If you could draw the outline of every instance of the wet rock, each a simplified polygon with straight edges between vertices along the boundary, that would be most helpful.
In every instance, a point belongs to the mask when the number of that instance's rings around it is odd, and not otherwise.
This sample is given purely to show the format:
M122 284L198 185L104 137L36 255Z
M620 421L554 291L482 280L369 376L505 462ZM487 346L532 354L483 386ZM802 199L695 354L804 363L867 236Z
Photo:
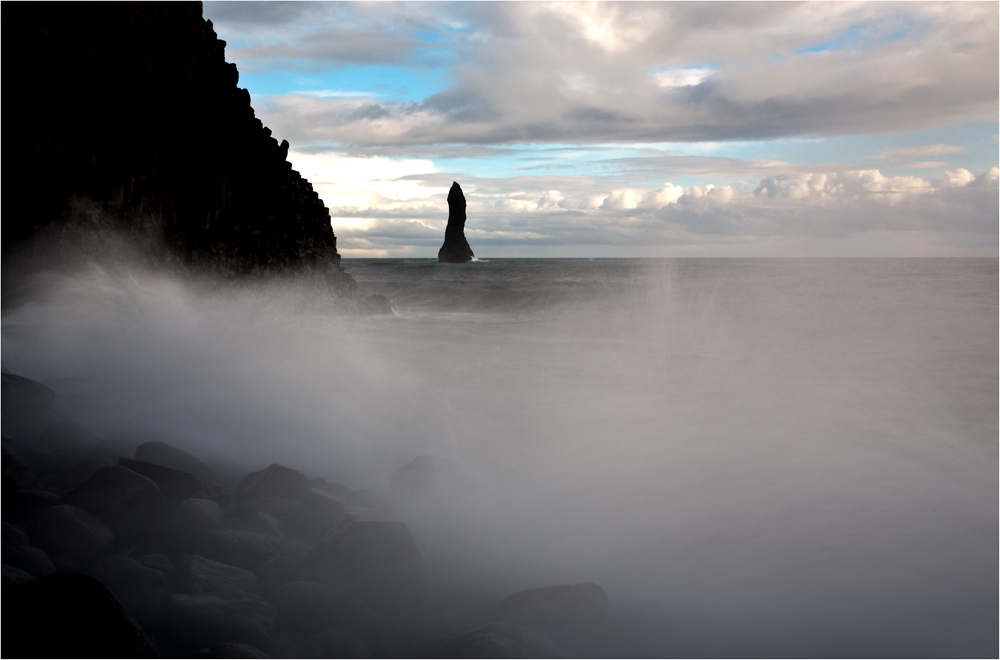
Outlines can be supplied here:
M56 572L56 568L46 553L41 548L27 546L4 551L3 563L23 570L35 577L43 577Z
M53 492L44 490L25 489L12 492L5 492L2 502L4 518L15 523L28 525L38 517L45 510L61 502L62 498Z
M164 574L170 584L172 585L176 569L172 561L165 555L157 553L149 554L138 555L130 557L145 567L158 571Z
M348 630L341 628L331 628L308 637L288 648L288 657L301 658L371 658L368 648L362 639Z
M272 657L257 649L247 644L230 642L217 644L201 649L190 656L192 658L235 659L249 659L268 658ZM323 656L326 657L338 657L336 656Z
M463 263L471 261L474 256L473 252L464 234L464 229L466 221L466 200L460 185L454 181L447 198L449 209L449 213L444 242L438 253L438 262Z
M37 443L40 447L52 449L70 446L83 446L92 447L103 441L108 441L106 437L98 434L87 426L75 420L64 420L42 431Z
M376 639L384 633L384 623L381 617L362 601L348 593L325 584L309 581L296 581L284 584L276 588L272 600L277 608L278 618L282 626L299 634L309 636L331 627L347 629L366 639Z
M114 541L114 534L101 520L81 508L66 504L48 507L31 523L28 529L31 540L51 555L72 560L85 560L90 557L106 552Z
M179 590L194 594L199 594L211 592L219 592L242 593L250 591L256 584L258 580L254 573L238 567L219 562L197 555L181 556L177 573L177 582Z
M242 527L243 529L279 538L284 539L285 535L284 531L286 527L285 523L263 512L257 512L245 520Z
M118 464L150 479L155 483L164 497L173 502L180 502L197 494L203 487L202 483L193 474L156 464L122 457L119 460Z
M2 540L2 549L4 553L14 549L25 547L29 545L29 539L27 535L21 528L4 521L0 525L2 529L2 536L0 536Z
M55 392L42 384L25 377L3 372L0 376L0 395L4 416L10 411L43 411L49 408L55 401Z
M4 587L19 585L35 580L35 576L20 568L4 563L2 566L2 582ZM6 656L6 647L3 654Z
M565 658L565 654L550 640L543 636L508 622L492 622L459 635L447 642L437 655L444 658Z
M32 472L9 444L6 437L2 444L2 479L4 491L19 489L30 489L39 487L40 483Z
M102 468L113 466L115 464L105 457L95 456L91 456L82 459L76 462L69 468L62 471L50 484L63 490L63 492L73 490L85 482L98 470Z
M512 622L553 637L571 636L599 625L604 619L609 607L608 599L602 587L592 583L573 585L556 585L516 592L502 601L491 618L495 620Z
M156 657L156 650L136 621L106 587L90 576L53 574L14 588L4 594L3 657L60 657L149 658Z
M180 648L190 652L217 644L229 642L245 643L260 649L268 649L268 636L275 622L276 613L274 608L258 596L251 594L225 593L196 594L195 595L173 594L169 606L162 615L160 626Z
M416 586L422 576L422 561L416 545L406 525L384 510L351 506L346 508L340 521L324 533L317 545L316 573L324 581L353 592L378 598Z
M234 500L238 502L266 497L278 498L301 501L305 496L309 487L308 482L304 475L297 471L277 464L272 464L266 469L250 473L241 480L237 487Z
M282 563L290 570L300 567L312 557L313 553L312 549L306 545L254 532L230 529L220 529L207 534L200 554L208 558L248 570L257 571L270 562L276 560Z
M225 521L225 516L222 507L215 501L197 498L188 498L179 504L178 510L181 523L189 532L201 535L222 527Z
M219 483L219 479L214 470L205 463L188 452L164 442L148 442L140 445L136 448L134 456L136 460L163 466L192 474L203 482Z
M97 516L108 525L123 542L127 539L140 538L146 534L149 528L163 512L166 503L156 484L148 478L121 466L113 466L99 469L86 481L66 496L66 502L87 510Z
M99 559L94 568L94 576L100 580L129 611L142 626L147 627L154 624L160 609L169 598L170 594L167 578L162 572L150 568L132 559L111 555Z
M297 515L302 506L302 501L273 497L263 497L243 501L232 509L233 516L242 519L248 519L260 512L282 519L289 519Z
M326 481L323 477L316 477L309 482L312 487L321 489L344 498L349 498L352 492L350 489L338 483Z

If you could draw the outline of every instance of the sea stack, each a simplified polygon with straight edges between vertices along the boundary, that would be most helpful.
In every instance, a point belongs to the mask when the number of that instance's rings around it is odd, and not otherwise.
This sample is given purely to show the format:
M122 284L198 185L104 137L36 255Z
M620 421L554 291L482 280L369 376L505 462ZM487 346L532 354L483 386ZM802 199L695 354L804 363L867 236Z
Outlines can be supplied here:
M466 219L466 201L460 185L454 181L447 199L449 207L449 213L444 242L438 253L439 262L460 263L469 262L474 258L474 254L465 237L464 230Z

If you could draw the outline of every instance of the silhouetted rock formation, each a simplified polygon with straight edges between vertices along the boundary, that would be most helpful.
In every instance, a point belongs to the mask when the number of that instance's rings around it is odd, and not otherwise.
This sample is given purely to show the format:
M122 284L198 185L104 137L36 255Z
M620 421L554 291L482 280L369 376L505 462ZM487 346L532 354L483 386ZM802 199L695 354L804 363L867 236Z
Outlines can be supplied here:
M438 255L439 262L464 263L472 260L474 256L473 252L466 239L464 233L466 219L466 201L461 188L457 182L453 182L447 199L449 206L449 214L444 243L440 249Z
M17 91L18 103L5 106L3 163L6 176L2 241L5 254L17 244L33 247L41 229L71 225L123 231L164 244L170 254L223 273L307 271L335 289L354 291L354 279L342 272L329 213L309 183L287 163L288 142L278 143L254 113L249 92L237 86L239 75L235 65L225 61L225 45L202 15L201 3L139 3L4 4L2 10L4 47L19 63L8 70L5 87Z

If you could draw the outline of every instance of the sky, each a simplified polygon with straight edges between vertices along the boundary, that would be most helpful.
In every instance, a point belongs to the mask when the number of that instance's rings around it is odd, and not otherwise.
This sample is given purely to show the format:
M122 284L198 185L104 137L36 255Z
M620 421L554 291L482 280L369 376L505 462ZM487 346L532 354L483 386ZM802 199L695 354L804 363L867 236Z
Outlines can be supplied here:
M467 237L477 257L645 257L998 256L998 128L1000 4L987 3L749 3L543 3L539 2L329 3L205 2L204 14L227 45L226 58L237 65L258 117L291 147L288 160L311 182L329 209L342 256L435 258L447 221L447 194L452 181L460 182L468 201Z

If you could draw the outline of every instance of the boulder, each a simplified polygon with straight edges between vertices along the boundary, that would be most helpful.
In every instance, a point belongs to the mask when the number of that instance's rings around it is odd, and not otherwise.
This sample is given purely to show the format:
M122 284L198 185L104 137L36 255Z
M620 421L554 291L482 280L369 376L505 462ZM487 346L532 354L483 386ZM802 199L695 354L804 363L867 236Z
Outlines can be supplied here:
M176 569L172 561L165 555L156 553L146 554L133 556L129 557L147 568L162 572L167 579L172 585Z
M7 414L9 410L45 411L55 402L55 392L42 384L25 377L3 372L0 376L0 400L2 400L3 414Z
M447 643L436 655L443 658L566 658L565 654L550 640L543 636L508 622L492 622L456 636Z
M30 537L35 544L53 556L66 558L74 561L85 560L109 550L115 538L111 530L97 517L78 507L66 504L60 504L45 509L33 520L28 529Z
M56 487L64 491L71 491L88 480L97 470L114 465L109 459L99 456L88 456L77 461L70 467L60 471L59 475L50 483L52 487Z
M216 501L198 498L188 498L180 503L177 509L179 522L189 532L202 535L219 528L225 524L225 516L222 508Z
M41 548L26 546L3 551L3 563L23 570L35 577L43 577L56 572L56 568L48 556Z
M135 620L109 590L94 578L80 574L72 575L53 574L14 588L4 594L4 621L2 643L3 657L85 658L90 657L117 658L157 658L155 648Z
M592 583L573 585L556 585L516 592L503 600L494 611L492 618L498 621L507 621L523 626L552 637L574 636L593 628L603 621L609 606L607 595L601 587Z
M0 539L2 539L2 548L4 555L10 550L25 547L29 545L29 539L27 535L21 528L4 521L0 525L2 529L2 535L0 535Z
M339 521L345 509L350 503L348 498L320 488L312 487L307 492L296 515L291 520L297 531L304 535L311 542L315 542L324 530Z
M165 608L159 625L178 647L191 653L199 649L226 642L240 642L265 650L269 647L268 636L275 622L276 613L274 608L258 596L244 593L213 593L193 595L172 594L169 607Z
M150 479L155 483L164 497L173 502L180 502L197 494L203 487L202 483L193 474L153 463L121 457L118 464Z
M355 593L380 599L402 590L409 590L417 585L422 575L422 559L407 526L387 511L362 507L350 506L345 509L339 522L324 533L317 544L316 573L320 579Z
M300 567L313 556L313 550L307 545L253 532L230 529L218 529L206 535L204 540L201 554L207 558L256 572L271 561L278 561L290 569Z
M129 611L140 624L145 627L154 624L160 609L169 600L170 590L166 576L162 572L150 568L132 559L111 555L99 559L94 567L94 576L100 580Z
M100 518L123 540L142 537L147 533L150 526L163 512L166 502L158 488L152 480L129 469L119 466L100 468L85 482L69 493L65 498L66 502L87 510Z
M303 640L291 646L288 650L287 657L300 658L371 658L368 648L363 640L348 630L341 628L331 628L310 636Z
M302 501L283 498L269 497L262 497L243 501L231 509L233 517L247 520L258 512L262 512L281 519L290 519L297 515L302 506Z
M286 527L285 523L263 512L257 512L245 520L242 525L242 529L280 538L284 540L285 536L284 531Z
M2 582L4 587L14 586L24 584L35 579L35 576L20 568L4 563L2 566Z
M4 518L15 523L28 525L50 507L60 503L62 499L56 494L47 490L33 489L22 489L11 492L5 491L2 502Z
M322 583L307 581L295 581L281 585L275 589L272 601L277 606L278 618L284 628L306 636L312 635L331 627L346 629L365 639L376 640L384 634L384 621L370 607L349 593Z
M87 426L75 420L66 419L44 430L38 438L38 446L53 449L71 446L83 446L92 447L103 441L108 441L106 437L98 434Z
M303 474L295 470L276 464L272 464L263 470L247 474L240 482L237 487L234 499L238 502L265 497L270 497L301 501L305 496L309 486L307 480Z
M202 461L186 451L164 442L146 442L136 448L134 456L136 460L159 465L192 474L203 482L219 483L219 479L214 470Z
M249 591L256 585L258 578L254 573L238 567L219 562L197 555L181 556L178 566L177 577L178 591L196 594L215 592L243 593Z
M39 487L40 483L35 476L9 444L5 437L2 446L2 481L4 491L19 489L30 489Z
M252 659L269 658L271 657L258 649L246 644L231 642L227 642L214 645L201 649L190 656L192 658L233 659ZM326 657L337 657L335 656L323 656Z
M312 487L321 489L344 498L349 498L352 492L350 489L338 483L326 481L323 477L316 477L309 482Z

